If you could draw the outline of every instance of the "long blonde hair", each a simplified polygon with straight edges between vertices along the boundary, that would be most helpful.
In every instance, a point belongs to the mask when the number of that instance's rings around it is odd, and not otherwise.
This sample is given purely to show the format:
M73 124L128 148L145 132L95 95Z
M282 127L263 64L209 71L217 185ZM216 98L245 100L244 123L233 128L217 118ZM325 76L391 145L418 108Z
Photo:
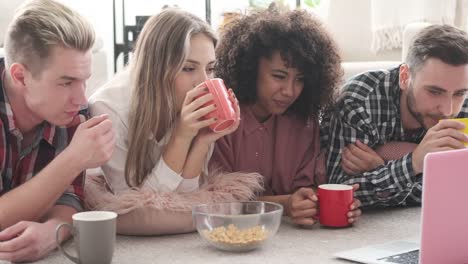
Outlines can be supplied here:
M176 8L169 8L152 17L147 21L138 38L134 54L130 66L132 85L132 94L129 115L129 150L127 155L125 171L126 184L132 187L141 185L151 172L157 161L152 153L156 142L150 138L155 138L157 134L165 133L174 127L177 116L176 102L174 86L176 76L182 69L190 48L190 40L193 35L202 33L212 39L215 47L217 42L216 36L208 24L194 15Z

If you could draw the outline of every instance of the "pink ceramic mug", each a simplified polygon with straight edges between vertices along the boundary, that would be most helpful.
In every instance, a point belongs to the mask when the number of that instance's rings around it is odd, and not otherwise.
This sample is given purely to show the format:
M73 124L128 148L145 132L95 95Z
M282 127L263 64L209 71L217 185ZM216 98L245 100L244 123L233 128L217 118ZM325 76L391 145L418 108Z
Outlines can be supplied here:
M229 95L222 79L218 78L214 78L216 79L211 79L204 81L209 91L213 96L214 100L206 105L213 103L217 105L217 109L211 112L204 117L207 119L215 117L218 119L214 124L210 125L210 128L215 132L219 132L224 130L232 126L236 120L237 116L231 101L229 98Z

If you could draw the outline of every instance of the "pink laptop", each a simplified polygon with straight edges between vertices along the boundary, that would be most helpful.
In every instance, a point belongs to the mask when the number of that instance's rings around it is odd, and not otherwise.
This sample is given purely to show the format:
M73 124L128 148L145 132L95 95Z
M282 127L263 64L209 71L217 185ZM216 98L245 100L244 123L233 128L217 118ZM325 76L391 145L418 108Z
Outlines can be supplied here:
M468 149L450 151L427 154L425 158L423 178L423 197L421 221L421 238L419 246L417 241L402 240L345 251L335 254L335 257L363 263L418 263L418 258L420 264L459 264L468 263Z

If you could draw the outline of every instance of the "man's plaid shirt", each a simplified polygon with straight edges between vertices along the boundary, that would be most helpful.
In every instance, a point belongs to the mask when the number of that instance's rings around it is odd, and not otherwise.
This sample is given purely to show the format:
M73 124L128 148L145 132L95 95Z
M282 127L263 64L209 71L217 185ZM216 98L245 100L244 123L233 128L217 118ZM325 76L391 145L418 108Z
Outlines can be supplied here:
M72 122L68 127L58 127L50 124L44 121L37 131L34 142L28 147L22 150L22 142L23 136L19 130L15 125L15 118L3 85L4 71L4 61L0 58L0 166L0 196L25 182L41 171L47 165L68 146L78 125L86 119L87 111L83 110ZM59 199L56 204L68 205L73 207L78 211L82 211L83 192L84 182L84 172L76 178L72 184Z
M327 168L330 183L353 184L358 183L361 187L356 193L356 198L360 199L364 206L392 206L409 203L421 203L422 184L423 178L421 174L415 176L412 166L412 152L397 160L388 161L385 165L380 166L374 170L358 175L347 175L341 168L341 154L344 147L359 140L373 148L391 141L402 141L416 143L420 143L427 131L421 129L415 133L405 134L400 117L399 66L394 69L368 72L357 76L346 83L334 109L323 119L322 142L328 147ZM464 104L458 117L468 117L468 99Z

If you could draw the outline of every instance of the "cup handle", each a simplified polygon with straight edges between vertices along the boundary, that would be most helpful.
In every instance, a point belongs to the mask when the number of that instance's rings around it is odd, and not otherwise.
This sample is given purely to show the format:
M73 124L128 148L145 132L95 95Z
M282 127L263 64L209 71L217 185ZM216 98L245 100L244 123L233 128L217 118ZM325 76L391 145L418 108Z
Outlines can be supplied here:
M319 200L319 196L318 192L315 194L317 198L317 212L315 216L313 217L315 220L319 220L320 216Z
M70 229L72 231L74 230L72 225L71 225L67 223L61 223L61 224L57 226L55 234L56 236L56 242L61 252L69 259L74 262L78 264L80 263L79 258L72 256L65 251L61 244L61 241L59 241L59 232L62 227L66 227Z

